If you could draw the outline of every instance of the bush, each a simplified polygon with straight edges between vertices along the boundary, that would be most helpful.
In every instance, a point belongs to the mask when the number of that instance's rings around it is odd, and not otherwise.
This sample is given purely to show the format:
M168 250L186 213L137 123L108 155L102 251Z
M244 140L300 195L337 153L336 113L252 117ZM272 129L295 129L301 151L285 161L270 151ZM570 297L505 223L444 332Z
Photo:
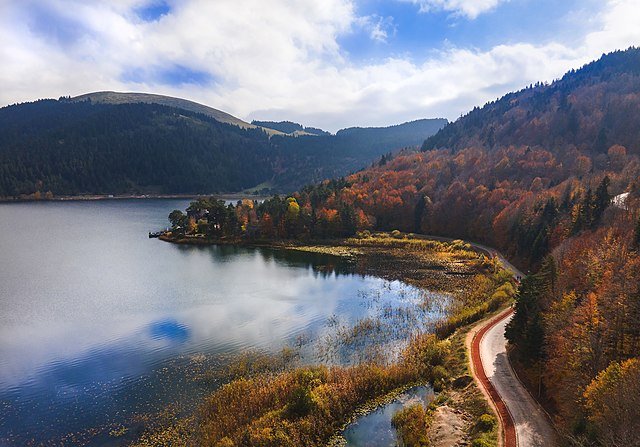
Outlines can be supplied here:
M299 386L292 392L291 400L288 405L288 412L291 417L296 418L305 416L310 413L314 405L313 399L311 397L310 391L307 387Z
M428 433L427 414L424 408L421 404L415 404L402 409L393 416L392 421L392 425L397 431L400 439L404 447L429 447Z
M486 414L481 415L476 424L476 429L481 432L491 432L494 428L496 426L497 422L494 416L484 413Z
M226 437L223 438L215 444L215 447L234 447L234 443L233 442L230 438Z
M474 439L471 445L473 447L494 447L494 444L490 441L483 438Z
M508 297L512 297L515 295L516 291L511 281L510 281L503 283L499 288L498 286L497 292L504 292Z
M432 373L432 380L434 391L441 391L445 386L447 380L449 376L448 372L444 366L438 365L433 368Z
M409 365L410 369L415 370L420 376L429 378L433 381L433 372L436 367L444 364L448 350L448 344L437 339L435 335L424 333L413 337L409 345L405 350L403 354L403 359L405 364Z

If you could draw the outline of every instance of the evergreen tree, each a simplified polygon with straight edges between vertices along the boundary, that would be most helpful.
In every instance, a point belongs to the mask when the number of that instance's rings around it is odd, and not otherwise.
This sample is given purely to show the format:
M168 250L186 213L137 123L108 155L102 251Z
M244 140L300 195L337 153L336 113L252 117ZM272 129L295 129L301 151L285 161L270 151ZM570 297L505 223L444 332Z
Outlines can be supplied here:
M515 312L513 318L507 326L505 333L507 338L525 358L535 361L542 358L545 335L543 320L543 313L547 310L556 292L557 276L557 267L553 257L547 256L542 263L540 269L536 274L528 276L522 280L516 299Z
M606 208L610 205L612 198L608 191L610 180L608 176L605 176L601 182L596 190L595 195L592 206L593 212L591 224L592 227L598 224Z
M536 360L541 356L544 333L542 324L539 298L540 300L540 279L533 275L529 275L523 279L520 286L516 297L515 312L513 317L506 328L505 335L511 344L526 358Z

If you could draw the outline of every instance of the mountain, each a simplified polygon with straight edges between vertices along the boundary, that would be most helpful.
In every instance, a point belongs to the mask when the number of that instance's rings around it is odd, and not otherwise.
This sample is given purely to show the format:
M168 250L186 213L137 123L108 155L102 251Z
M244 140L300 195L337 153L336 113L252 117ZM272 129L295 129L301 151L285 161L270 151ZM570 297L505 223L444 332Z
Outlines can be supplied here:
M208 116L222 123L230 124L247 129L262 127L270 134L279 133L277 130L268 128L267 126L258 126L248 123L225 112L189 100L161 95L144 93L128 93L107 91L90 93L66 99L70 102L80 102L89 101L95 104L134 104L138 103L157 104L201 114Z
M534 272L520 281L513 318L504 333L511 345L509 358L533 396L543 403L568 445L602 446L637 445L640 416L638 404L640 371L640 48L612 52L550 84L539 83L475 109L426 140L420 152L408 150L382 159L373 166L339 180L308 186L286 199L275 197L259 204L250 237L316 238L354 236L367 240L371 230L396 230L474 240L498 247L526 271Z
M440 120L426 121L421 131L408 124L406 135L397 132L398 126L393 128L394 136L383 141L372 141L365 138L345 139L331 135L304 135L293 137L276 130L244 122L226 113L189 101L157 95L127 93L99 92L72 98L48 99L0 108L0 197L15 197L50 192L55 195L136 193L147 194L234 192L252 188L256 191L291 191L306 183L344 175L362 168L387 152L409 145L416 145L416 132L422 132L422 138L429 136L445 123Z
M423 150L442 148L459 150L469 147L489 148L516 146L544 147L556 152L572 148L594 155L605 153L613 144L624 145L629 152L640 153L640 118L637 113L640 93L640 49L632 48L626 51L618 51L605 55L600 59L586 65L578 70L571 70L560 79L550 84L538 83L518 92L508 94L481 108L477 107L424 142Z
M465 238L493 244L526 265L537 265L545 255L567 237L594 226L600 217L602 205L594 204L597 187L608 177L608 192L614 195L630 191L633 198L640 190L640 49L633 48L606 55L548 85L540 83L507 95L472 111L425 140L420 152L407 151L382 159L380 163L345 178L346 185L328 195L332 203L317 204L321 208L328 209L348 205L365 217L363 225L379 229L392 229ZM362 131L351 129L337 133L338 138Z

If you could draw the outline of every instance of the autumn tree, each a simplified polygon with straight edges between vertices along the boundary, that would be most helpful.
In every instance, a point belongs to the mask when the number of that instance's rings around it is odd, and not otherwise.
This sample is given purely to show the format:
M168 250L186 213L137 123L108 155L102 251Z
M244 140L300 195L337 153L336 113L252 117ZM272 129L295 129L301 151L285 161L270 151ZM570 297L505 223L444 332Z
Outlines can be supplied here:
M593 425L596 435L601 445L639 447L640 441L640 360L636 358L621 362L614 362L598 375L589 385L584 393L589 420Z

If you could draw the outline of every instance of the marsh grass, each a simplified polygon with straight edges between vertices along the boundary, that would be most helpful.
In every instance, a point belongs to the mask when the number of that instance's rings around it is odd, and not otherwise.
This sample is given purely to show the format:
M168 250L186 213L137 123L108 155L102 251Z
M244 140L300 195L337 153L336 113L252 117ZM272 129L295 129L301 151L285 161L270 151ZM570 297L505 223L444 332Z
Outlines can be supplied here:
M255 354L237 360L227 372L228 382L210 395L192 418L178 419L162 430L146 433L137 445L141 446L176 445L195 445L216 447L249 446L271 447L323 446L352 420L358 409L371 408L372 403L410 385L429 382L444 390L439 400L445 401L455 379L469 375L461 327L477 320L509 299L514 291L507 274L490 273L493 264L461 241L446 243L401 235L373 234L346 240L349 249L338 250L346 256L365 253L383 254L396 262L394 275L406 277L420 287L427 283L424 275L440 274L440 282L450 280L457 290L437 295L423 294L418 297L405 289L397 305L385 304L380 293L364 293L357 297L373 313L347 325L337 314L326 321L327 330L317 343L305 339L301 346L315 345L320 364L296 367L299 351L285 352L271 360ZM476 422L490 410L476 386L467 381L462 392L461 408ZM488 432L479 430L471 435L474 441L493 443L496 438L495 428ZM402 270L401 263L409 260L420 272ZM346 366L339 366L341 357L346 352L352 356ZM448 314L444 321L429 320L428 315L442 316ZM446 276L450 272L461 272L467 275L460 278ZM313 247L295 247L313 251ZM323 247L324 252L331 252L331 248Z

